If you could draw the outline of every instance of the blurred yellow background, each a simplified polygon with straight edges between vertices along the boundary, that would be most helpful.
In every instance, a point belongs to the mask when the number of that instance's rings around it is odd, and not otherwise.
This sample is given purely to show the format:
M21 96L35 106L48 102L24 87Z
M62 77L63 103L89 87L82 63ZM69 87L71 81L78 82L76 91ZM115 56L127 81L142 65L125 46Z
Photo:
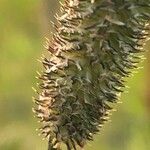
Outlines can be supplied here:
M58 0L0 0L0 150L47 150L47 141L42 141L41 137L37 136L35 129L39 127L37 120L33 116L31 109L33 105L31 98L34 94L31 88L32 86L36 87L36 70L41 70L41 64L36 61L41 56L44 51L43 45L45 36L50 38L50 32L53 30L50 24L50 19L55 21L53 16L58 9ZM123 104L118 104L117 109L118 111L113 113L111 117L112 123L107 123L99 135L95 137L95 141L88 143L86 150L150 150L150 60L149 62L150 52L146 52L147 59L145 62L140 64L140 66L144 66L144 69L139 70L138 73L129 79L127 85L131 88L127 89L129 93L125 92L122 97ZM149 50L150 42L146 45L145 49Z

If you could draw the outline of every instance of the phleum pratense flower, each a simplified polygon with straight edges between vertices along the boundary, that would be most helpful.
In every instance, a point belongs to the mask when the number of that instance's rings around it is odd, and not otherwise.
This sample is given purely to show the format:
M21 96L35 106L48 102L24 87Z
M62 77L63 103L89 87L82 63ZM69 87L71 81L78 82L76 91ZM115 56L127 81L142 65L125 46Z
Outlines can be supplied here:
M48 56L43 56L42 61L44 68L43 72L38 78L42 80L39 85L38 96L34 100L37 105L33 110L38 118L39 118L42 125L40 129L45 138L47 138L49 142L49 150L57 150L62 149L61 144L65 144L68 150L83 148L88 140L93 140L93 135L97 133L107 119L112 109L112 104L118 102L120 93L124 90L125 84L125 78L130 76L132 71L141 60L140 52L141 54L145 42L148 38L150 15L150 0L65 0L61 6L61 15L57 17L58 24L54 25L56 30L52 40L47 43L46 47L48 51Z

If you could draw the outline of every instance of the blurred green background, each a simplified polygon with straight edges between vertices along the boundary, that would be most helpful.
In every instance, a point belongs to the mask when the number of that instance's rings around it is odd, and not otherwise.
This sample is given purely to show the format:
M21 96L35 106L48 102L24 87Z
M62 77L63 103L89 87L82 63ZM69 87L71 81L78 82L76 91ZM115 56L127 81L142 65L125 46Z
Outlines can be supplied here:
M0 0L0 150L46 150L47 146L47 141L42 141L42 138L38 136L35 130L39 125L33 115L31 109L33 105L31 98L34 94L31 88L32 86L36 86L36 70L40 70L41 64L36 61L41 56L44 51L43 45L45 36L50 38L50 32L53 30L50 24L50 20L54 20L53 16L56 12L58 8L58 0L5 0ZM138 73L128 80L129 93L125 92L122 97L123 104L119 104L117 107L118 112L114 112L111 118L112 122L111 123L107 123L99 135L95 137L95 141L88 144L86 150L150 150L150 60L149 62L150 52L146 52L146 57L148 58L145 62L140 64L144 69L139 70ZM146 45L145 49L149 50L150 42Z

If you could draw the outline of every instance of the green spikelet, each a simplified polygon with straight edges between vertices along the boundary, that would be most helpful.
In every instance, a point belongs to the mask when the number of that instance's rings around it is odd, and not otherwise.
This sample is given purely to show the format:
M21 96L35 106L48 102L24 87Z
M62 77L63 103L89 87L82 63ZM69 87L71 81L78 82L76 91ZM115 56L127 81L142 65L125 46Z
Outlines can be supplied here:
M56 32L51 43L47 44L47 49L49 52L49 56L43 58L42 61L45 69L40 77L39 77L42 81L39 86L41 90L39 93L39 98L34 100L38 106L33 110L42 123L41 131L44 136L49 139L49 150L56 150L61 149L61 143L65 143L68 150L72 149L76 150L78 146L83 148L88 140L92 140L95 133L99 132L100 128L108 118L109 113L111 110L111 104L117 102L124 86L125 86L124 79L130 75L132 70L141 59L139 55L148 36L148 23L150 19L150 0L65 0L61 7L62 15L57 17L59 25L55 26Z

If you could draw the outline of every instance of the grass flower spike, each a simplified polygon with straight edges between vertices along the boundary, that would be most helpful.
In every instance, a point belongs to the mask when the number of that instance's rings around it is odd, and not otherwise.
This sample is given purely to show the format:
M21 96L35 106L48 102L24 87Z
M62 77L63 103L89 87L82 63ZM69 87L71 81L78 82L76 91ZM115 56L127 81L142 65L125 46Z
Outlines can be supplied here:
M140 53L143 52L143 46L148 37L150 14L150 0L65 0L63 4L61 4L61 16L57 16L58 25L54 25L57 32L53 36L52 41L47 43L46 47L49 53L47 57L43 56L42 61L44 67L44 71L38 78L42 80L39 86L39 97L35 101L37 107L33 110L42 123L41 132L49 141L49 150L58 150L62 149L61 143L66 144L68 150L83 148L88 141L93 139L93 135L99 131L109 116L112 109L111 105L118 102L121 93L125 86L125 78L130 76L132 72L132 69L136 68L138 62L141 61Z

